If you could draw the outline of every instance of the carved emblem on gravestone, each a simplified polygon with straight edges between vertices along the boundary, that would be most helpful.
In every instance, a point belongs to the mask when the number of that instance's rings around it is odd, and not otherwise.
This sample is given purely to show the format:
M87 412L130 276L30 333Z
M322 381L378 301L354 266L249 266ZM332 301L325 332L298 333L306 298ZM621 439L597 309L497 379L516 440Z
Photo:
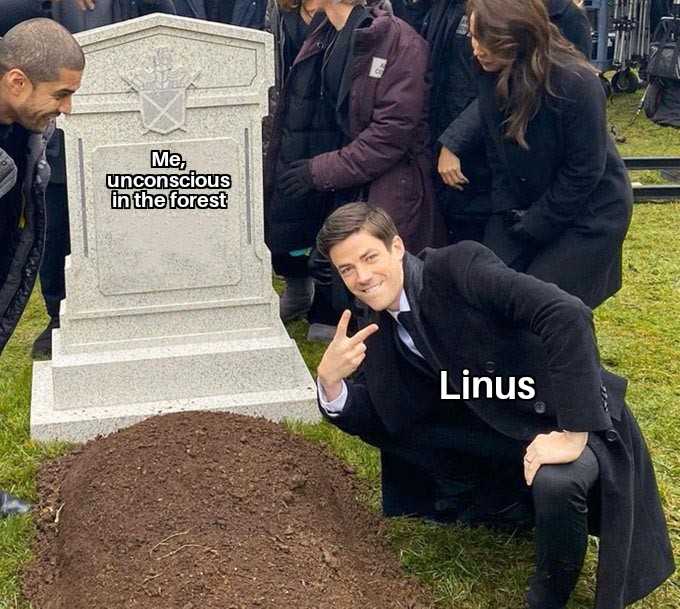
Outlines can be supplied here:
M165 135L179 129L183 130L186 118L186 92L189 87L195 84L200 72L192 74L181 65L174 66L174 58L169 48L158 48L150 59L147 66L133 72L131 76L120 75L122 79L129 84L132 89L139 93L141 104L140 111L145 132L152 131Z

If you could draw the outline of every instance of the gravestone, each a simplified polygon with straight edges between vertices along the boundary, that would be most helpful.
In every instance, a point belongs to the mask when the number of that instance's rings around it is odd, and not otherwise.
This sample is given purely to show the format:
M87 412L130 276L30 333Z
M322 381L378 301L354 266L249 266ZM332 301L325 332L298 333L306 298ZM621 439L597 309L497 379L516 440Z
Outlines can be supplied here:
M314 383L296 347L278 317L278 297L272 289L270 256L263 239L261 118L267 113L269 88L273 81L274 50L269 33L166 15L150 16L78 34L87 61L82 87L74 98L72 114L61 121L65 136L72 255L66 261L66 297L61 306L61 328L53 333L53 360L34 364L30 431L36 439L84 440L126 426L152 415L183 410L225 410L270 418L318 419Z

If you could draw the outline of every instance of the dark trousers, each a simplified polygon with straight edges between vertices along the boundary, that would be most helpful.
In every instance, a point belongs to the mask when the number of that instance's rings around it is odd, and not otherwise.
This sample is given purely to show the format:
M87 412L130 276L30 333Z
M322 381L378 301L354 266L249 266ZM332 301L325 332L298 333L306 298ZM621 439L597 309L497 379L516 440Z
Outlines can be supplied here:
M338 322L343 310L351 306L351 300L350 295L339 276L332 268L328 261L317 256L312 262L310 269L310 256L292 256L288 254L272 254L272 265L275 273L284 277L304 278L312 276L315 284L315 293L312 305L307 315L307 319L310 324L317 323L335 326Z
M383 469L383 505L386 515L410 514L423 516L440 521L461 521L472 525L483 524L504 529L535 525L536 569L531 579L527 600L529 609L561 609L566 603L577 581L586 552L589 527L589 505L595 509L597 494L594 489L599 476L599 467L593 451L588 446L574 463L541 466L530 488L524 481L522 460L526 445L498 433L466 409L461 409L454 423L416 431L408 436L425 440L400 442L384 438L366 438L381 450Z
M40 270L41 289L49 317L59 317L60 302L65 298L65 277L64 270L65 258L70 252L69 223L66 187L65 184L55 184L49 183L46 192L46 238L45 249Z
M435 193L446 223L447 233L447 244L457 243L464 240L483 241L485 228L491 214L490 209L490 192L473 190L469 187L462 191L458 191L445 185L438 178Z
M577 461L566 464L541 466L537 473L532 486L532 493L535 518L536 570L532 578L527 598L529 609L560 609L564 607L575 585L581 570L587 547L589 512L589 505L596 502L593 491L599 476L599 467L596 457L590 448L586 447Z

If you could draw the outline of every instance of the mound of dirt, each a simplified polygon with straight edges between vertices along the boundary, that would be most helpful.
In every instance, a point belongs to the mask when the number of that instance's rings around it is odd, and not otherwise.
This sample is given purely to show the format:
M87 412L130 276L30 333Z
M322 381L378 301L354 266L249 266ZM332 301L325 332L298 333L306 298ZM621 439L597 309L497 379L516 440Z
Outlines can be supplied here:
M105 438L100 438L43 467L39 477L38 533L34 560L24 572L24 593L36 609L356 609L420 608L431 606L426 594L401 571L396 557L380 534L380 520L356 501L360 490L349 470L322 448L289 433L284 427L267 421L230 414L201 412L155 417Z

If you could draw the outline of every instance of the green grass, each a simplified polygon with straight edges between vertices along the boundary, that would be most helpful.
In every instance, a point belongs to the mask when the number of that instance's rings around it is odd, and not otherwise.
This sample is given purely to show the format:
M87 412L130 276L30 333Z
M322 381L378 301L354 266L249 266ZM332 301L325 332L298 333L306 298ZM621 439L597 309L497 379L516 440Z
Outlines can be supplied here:
M629 404L639 420L651 450L676 552L676 560L680 560L680 398L680 239L680 204L637 204L624 253L624 286L621 292L598 310L596 316L602 358L606 366L630 378ZM508 609L522 606L522 596L534 557L530 539L456 526L442 527L411 520L391 520L386 530L407 571L415 574L432 589L441 609ZM41 461L66 451L66 445L33 443L28 437L31 373L30 346L48 320L36 291L15 334L0 359L0 487L35 500L35 474ZM0 609L30 609L21 598L19 580L21 566L30 558L30 543L35 530L31 517L23 517L0 521ZM628 125L637 104L637 96L619 96L610 107L610 117L627 141L619 147L624 155L680 155L680 132L651 125L642 114L632 126ZM326 424L298 425L293 427L311 440L322 442L352 466L360 478L366 482L366 503L377 511L379 504L379 463L376 451ZM641 609L680 609L680 579L676 578L634 607ZM593 539L586 566L570 608L584 609L592 606L596 547ZM306 326L302 321L288 324L311 370L315 369L323 349L304 340ZM659 179L650 172L651 182Z

